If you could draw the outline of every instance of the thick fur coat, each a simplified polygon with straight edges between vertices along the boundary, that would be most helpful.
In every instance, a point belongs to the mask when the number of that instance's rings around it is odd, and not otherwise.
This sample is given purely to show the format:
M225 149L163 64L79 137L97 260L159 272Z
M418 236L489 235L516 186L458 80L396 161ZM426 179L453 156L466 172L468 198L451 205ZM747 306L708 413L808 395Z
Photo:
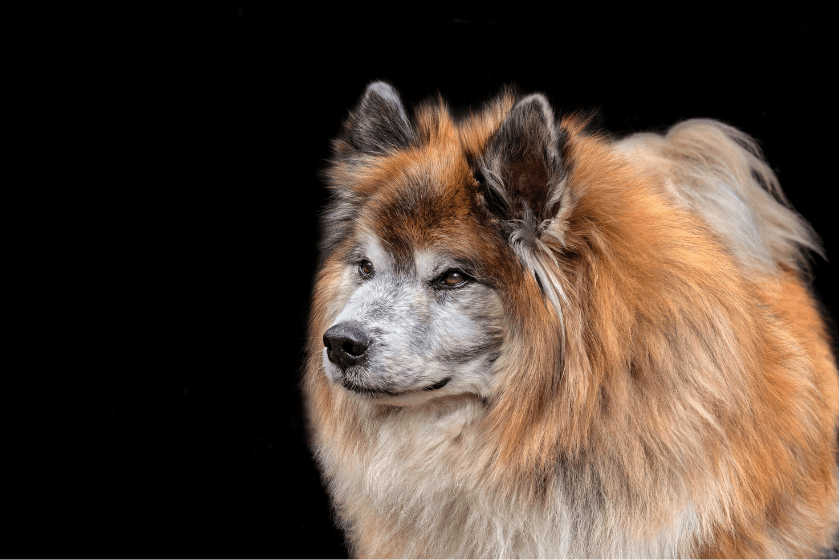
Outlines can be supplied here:
M807 252L820 250L811 228L788 206L775 177L750 137L718 121L694 120L680 123L664 134L638 134L617 142L588 129L586 119L573 115L558 117L540 93L521 98L505 92L476 112L455 120L440 99L408 111L391 85L372 83L344 124L327 177L333 195L325 212L321 263L314 290L304 390L314 451L352 551L359 557L813 557L831 545L837 529L838 370L823 320L808 288Z

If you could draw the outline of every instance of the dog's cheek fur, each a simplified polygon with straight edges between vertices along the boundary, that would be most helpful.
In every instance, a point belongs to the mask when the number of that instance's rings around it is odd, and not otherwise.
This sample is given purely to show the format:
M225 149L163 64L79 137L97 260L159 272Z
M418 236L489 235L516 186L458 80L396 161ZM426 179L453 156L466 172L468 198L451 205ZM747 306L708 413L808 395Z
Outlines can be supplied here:
M442 375L452 378L450 390L487 397L492 386L493 364L499 355L504 336L502 303L495 291L483 285L475 284L443 296L442 300L433 304L431 312L432 337L434 350L428 358Z

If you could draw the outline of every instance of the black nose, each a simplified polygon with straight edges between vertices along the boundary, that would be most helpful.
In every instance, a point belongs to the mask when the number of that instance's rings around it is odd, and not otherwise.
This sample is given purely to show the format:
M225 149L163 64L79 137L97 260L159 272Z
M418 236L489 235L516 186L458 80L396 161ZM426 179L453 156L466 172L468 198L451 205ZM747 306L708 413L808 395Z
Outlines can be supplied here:
M344 372L348 367L358 364L363 358L370 344L370 340L360 326L354 322L346 322L334 326L327 330L322 338L327 351L329 360L340 367Z

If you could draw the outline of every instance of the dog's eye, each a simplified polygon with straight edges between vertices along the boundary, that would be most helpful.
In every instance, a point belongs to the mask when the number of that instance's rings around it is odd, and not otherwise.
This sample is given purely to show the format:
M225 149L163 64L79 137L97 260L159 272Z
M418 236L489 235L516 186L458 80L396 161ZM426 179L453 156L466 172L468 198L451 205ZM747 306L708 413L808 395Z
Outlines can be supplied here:
M459 287L467 283L468 277L462 272L458 270L448 270L440 277L439 284L443 287L451 288L452 287Z
M374 271L374 266L370 261L364 260L359 264L359 270L360 274L364 277L368 277L372 275Z
M455 285L460 283L464 281L464 275L457 271L449 271L443 281L449 285Z

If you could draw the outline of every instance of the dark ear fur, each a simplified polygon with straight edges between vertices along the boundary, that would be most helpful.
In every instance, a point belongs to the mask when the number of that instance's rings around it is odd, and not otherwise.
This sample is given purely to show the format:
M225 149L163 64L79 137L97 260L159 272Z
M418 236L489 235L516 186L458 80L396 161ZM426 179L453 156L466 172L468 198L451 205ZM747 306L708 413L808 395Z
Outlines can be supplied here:
M532 94L517 102L503 121L499 129L490 140L484 154L481 172L484 177L489 208L504 222L536 219L537 223L555 216L559 208L564 171L560 153L559 136L552 109L546 98L540 94Z
M384 155L395 150L407 147L413 142L415 135L404 107L396 90L385 82L378 81L370 84L367 88L358 104L344 123L342 133L333 145L338 156L347 156L358 154Z

